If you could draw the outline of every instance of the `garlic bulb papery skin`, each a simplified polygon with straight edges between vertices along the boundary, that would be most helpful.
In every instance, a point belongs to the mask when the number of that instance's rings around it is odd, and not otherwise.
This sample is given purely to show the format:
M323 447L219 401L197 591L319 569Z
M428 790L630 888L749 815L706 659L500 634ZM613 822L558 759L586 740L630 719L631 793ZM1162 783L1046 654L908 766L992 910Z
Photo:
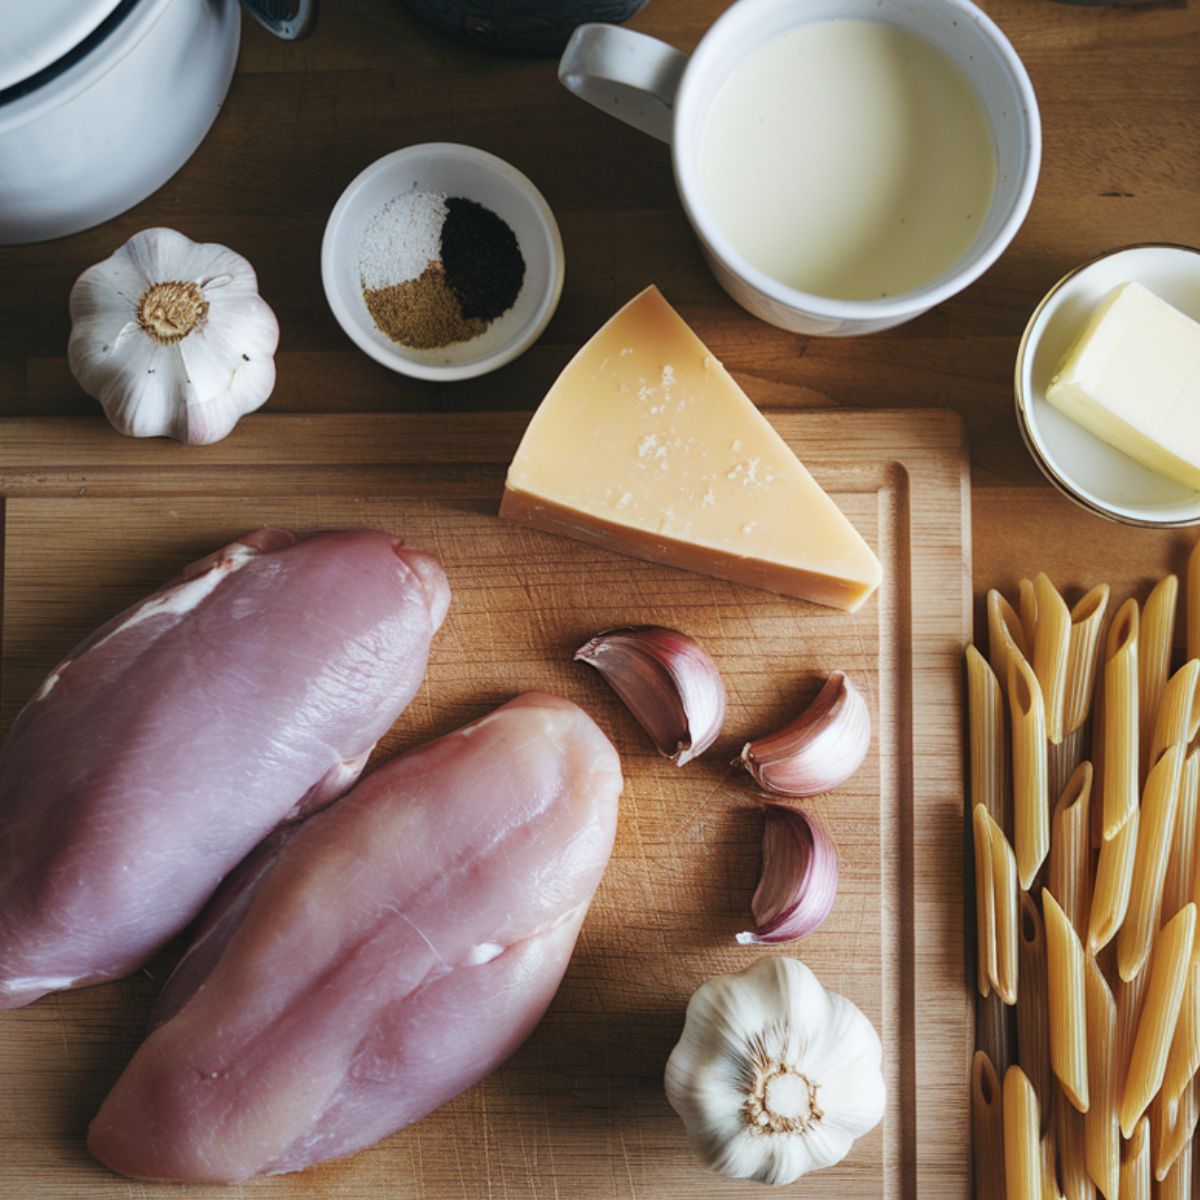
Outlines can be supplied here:
M849 999L825 989L806 965L790 957L765 957L738 974L716 977L700 987L689 1001L684 1030L666 1065L665 1084L668 1100L683 1121L692 1150L707 1167L727 1177L787 1186L806 1173L837 1163L847 1155L854 1141L881 1121L886 1099L880 1039L870 1021Z
M226 436L243 415L260 407L270 395L275 383L274 353L280 336L275 315L258 294L256 273L244 257L221 245L196 243L172 229L156 228L139 232L107 259L85 270L72 289L69 303L72 326L68 350L69 367L82 388L100 402L111 424L122 434L138 437L165 436L191 444L212 443Z
M757 929L737 934L736 939L739 944L774 944L797 940L815 931L830 914L837 894L839 865L836 846L819 820L805 811L779 805L766 808L762 856L762 875L750 904Z
M799 798L815 796L831 790L847 780L862 764L870 745L871 723L866 701L844 672L835 670L829 677L816 698L800 716L779 731L747 743L738 760L765 792Z
M726 694L719 671L707 653L691 638L675 630L654 626L635 626L609 630L596 635L577 651L573 658L596 668L652 739L659 751L680 767L706 751L722 730L726 710Z

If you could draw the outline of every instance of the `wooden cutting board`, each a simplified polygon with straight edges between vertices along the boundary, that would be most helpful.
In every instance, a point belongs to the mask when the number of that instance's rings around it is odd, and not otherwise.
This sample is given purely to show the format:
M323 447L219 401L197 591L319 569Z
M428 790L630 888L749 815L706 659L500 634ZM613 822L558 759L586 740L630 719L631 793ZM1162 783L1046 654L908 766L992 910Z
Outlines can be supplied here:
M503 475L527 415L262 416L245 420L227 441L204 449L122 439L98 421L12 420L0 423L3 565L0 724L4 729L41 677L78 638L194 559L252 527L382 526L443 557L455 597L433 650L426 684L379 751L385 755L456 727L526 688L548 688L582 704L614 739L627 773L617 843L561 990L540 1028L504 1068L416 1125L349 1159L232 1189L138 1185L109 1174L86 1155L85 1126L141 1037L148 1009L176 950L130 981L54 996L0 1017L0 1195L13 1198L242 1196L404 1200L732 1198L765 1194L759 1185L725 1181L693 1162L660 1081L690 993L706 978L746 966L768 951L737 946L758 874L762 816L745 779L727 765L746 739L790 720L833 669L844 668L869 698L876 732L868 761L846 786L812 804L835 836L842 864L838 902L823 929L787 949L862 1008L882 1034L889 1096L885 1119L839 1166L808 1177L792 1191L810 1198L965 1199L969 1180L967 1076L973 1029L964 970L960 654L970 628L969 496L961 423L948 412L779 412L771 419L882 557L886 583L854 616L619 556L496 520ZM697 636L718 661L730 696L726 731L709 755L681 770L662 759L594 672L570 661L573 650L599 629L633 622L672 625Z

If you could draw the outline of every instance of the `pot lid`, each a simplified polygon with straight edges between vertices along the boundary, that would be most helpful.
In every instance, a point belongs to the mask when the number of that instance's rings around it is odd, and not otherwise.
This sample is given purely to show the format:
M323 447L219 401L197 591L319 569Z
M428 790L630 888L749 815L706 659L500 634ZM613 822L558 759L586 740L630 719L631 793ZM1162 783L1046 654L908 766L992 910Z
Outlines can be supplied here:
M0 39L0 91L14 86L52 65L75 49L77 45L94 32L122 4L122 0L23 0L5 6L3 35Z

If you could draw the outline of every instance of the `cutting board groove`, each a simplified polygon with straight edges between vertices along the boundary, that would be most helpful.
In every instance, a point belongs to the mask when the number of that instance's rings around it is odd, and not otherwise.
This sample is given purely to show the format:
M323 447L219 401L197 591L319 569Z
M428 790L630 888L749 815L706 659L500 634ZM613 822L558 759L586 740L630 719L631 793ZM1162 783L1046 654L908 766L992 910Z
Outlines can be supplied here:
M494 519L505 468L527 415L253 416L226 441L203 449L121 439L96 420L0 421L0 571L0 726L4 728L52 664L91 627L219 543L262 523L305 529L363 524L387 527L444 558L455 597L421 693L379 750L380 757L455 727L520 690L539 686L571 697L592 712L620 750L627 778L616 848L559 995L537 1032L502 1070L413 1127L346 1161L246 1185L232 1194L403 1200L568 1197L579 1200L751 1197L762 1189L719 1179L695 1166L661 1090L661 1073L691 991L710 975L744 967L766 951L736 946L757 880L761 818L748 787L727 765L745 739L789 720L832 669L845 668L868 695L876 736L866 764L845 787L812 803L840 846L842 882L832 917L817 934L787 949L860 1005L883 1035L889 1099L884 1122L842 1163L795 1188L807 1197L965 1198L969 1179L966 1080L973 1031L963 972L962 769L959 660L969 629L969 510L961 426L950 413L777 411L768 416L874 546L885 566L885 586L853 616L612 554ZM103 1172L82 1149L86 1122L132 1050L173 951L131 981L54 997L0 1019L0 1197L218 1197L222 1190L132 1184ZM710 754L680 771L659 758L599 678L570 662L572 650L598 628L645 621L678 626L698 637L720 665L731 700L725 733Z

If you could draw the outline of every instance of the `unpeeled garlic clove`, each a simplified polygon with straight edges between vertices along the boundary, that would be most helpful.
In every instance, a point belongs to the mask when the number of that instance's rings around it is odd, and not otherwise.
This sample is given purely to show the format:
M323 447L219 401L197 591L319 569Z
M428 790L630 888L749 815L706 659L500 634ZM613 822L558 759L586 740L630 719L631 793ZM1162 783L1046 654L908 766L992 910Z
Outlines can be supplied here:
M722 730L726 707L726 692L714 662L693 639L677 631L655 625L613 629L596 635L577 651L573 658L596 668L654 742L659 751L680 766L706 751Z
M837 893L838 877L838 857L836 847L820 822L804 811L783 806L773 806L766 809L763 839L761 879L750 903L757 929L737 934L739 944L773 944L791 941L805 936L819 927L830 913Z
M865 700L844 672L835 670L811 705L795 720L776 732L747 743L738 760L764 791L792 797L810 797L832 790L850 777L862 763L869 747L871 729L870 716Z

